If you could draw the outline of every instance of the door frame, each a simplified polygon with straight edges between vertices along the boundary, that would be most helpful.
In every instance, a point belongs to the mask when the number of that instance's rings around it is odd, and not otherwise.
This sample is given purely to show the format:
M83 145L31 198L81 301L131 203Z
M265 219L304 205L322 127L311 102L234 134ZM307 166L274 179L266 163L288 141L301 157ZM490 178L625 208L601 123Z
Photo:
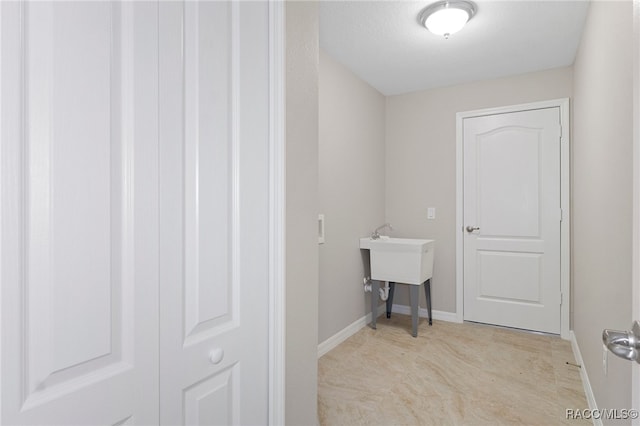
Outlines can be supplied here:
M269 1L269 100L270 104L269 165L269 273L268 281L269 291L269 358L268 362L269 398L268 405L270 425L285 425L285 318L286 299L285 289L285 233L286 229L285 214L285 163L285 11L284 1Z
M633 194L632 221L632 320L640 320L640 119L639 115L640 111L640 0L633 0L633 86L632 90L633 104ZM631 394L631 409L640 410L640 364L633 362L632 367ZM632 419L632 425L640 425L640 419Z
M468 118L530 110L558 107L560 111L561 130L561 156L560 160L561 174L560 179L561 207L563 214L560 231L561 245L560 249L561 299L561 338L570 339L570 225L570 139L569 98L561 98L553 100L460 112L456 114L456 318L457 322L463 322L464 318L464 269L463 194L463 120Z

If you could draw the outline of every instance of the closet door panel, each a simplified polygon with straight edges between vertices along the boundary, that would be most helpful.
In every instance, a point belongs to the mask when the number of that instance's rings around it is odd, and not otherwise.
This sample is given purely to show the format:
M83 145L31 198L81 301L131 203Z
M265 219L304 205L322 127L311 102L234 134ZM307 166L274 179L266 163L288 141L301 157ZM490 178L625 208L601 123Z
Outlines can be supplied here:
M2 422L9 424L35 423L114 424L130 419L135 422L156 420L157 354L157 254L157 229L157 212L142 203L156 199L157 166L153 166L157 136L154 124L140 121L146 110L157 105L157 88L147 85L158 72L153 66L156 10L153 5L135 5L112 2L9 2L1 4L2 34L2 77L1 86L2 172L1 301L2 311ZM133 388L143 389L149 393L141 397Z
M268 216L268 101L268 4L256 2L162 2L160 4L160 132L161 243L161 372L161 421L166 424L264 424L268 422Z

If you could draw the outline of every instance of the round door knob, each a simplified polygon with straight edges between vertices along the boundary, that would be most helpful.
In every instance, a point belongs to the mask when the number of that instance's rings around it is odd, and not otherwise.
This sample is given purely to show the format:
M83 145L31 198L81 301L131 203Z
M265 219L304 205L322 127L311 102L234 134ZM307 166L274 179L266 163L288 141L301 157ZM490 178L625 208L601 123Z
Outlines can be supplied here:
M220 348L216 348L211 351L209 355L209 359L212 364L219 364L222 360L224 356L224 351Z
M466 229L466 231L470 233L477 230L481 230L480 229L479 227L467 226Z

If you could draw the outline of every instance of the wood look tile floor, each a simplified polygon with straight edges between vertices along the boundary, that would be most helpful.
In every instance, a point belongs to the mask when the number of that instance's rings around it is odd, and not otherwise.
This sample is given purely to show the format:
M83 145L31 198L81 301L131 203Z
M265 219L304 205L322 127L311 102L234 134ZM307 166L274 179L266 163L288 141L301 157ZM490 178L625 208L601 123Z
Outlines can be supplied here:
M379 317L376 331L367 326L319 359L319 375L318 409L320 425L517 425L591 424L586 420L566 420L566 409L588 409L578 368L565 362L575 363L570 343L557 337L470 323L458 324L435 320L430 328L426 319L421 318L417 338L411 336L410 316L392 314L392 318Z

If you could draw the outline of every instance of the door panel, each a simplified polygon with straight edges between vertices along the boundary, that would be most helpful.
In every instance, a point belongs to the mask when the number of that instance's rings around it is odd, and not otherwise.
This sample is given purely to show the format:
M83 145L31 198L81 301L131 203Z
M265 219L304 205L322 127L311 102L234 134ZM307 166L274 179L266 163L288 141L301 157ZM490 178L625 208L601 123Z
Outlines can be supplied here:
M482 236L507 237L513 236L539 238L539 197L541 173L539 169L541 165L539 154L541 147L538 131L527 128L503 127L477 136L476 145L477 153L476 180L478 194L477 203L478 207L477 216L478 223L482 223Z
M238 370L239 366L236 363L234 366L193 385L184 390L184 402L185 424L191 425L194 424L217 425L224 426L238 423L237 409L233 404L239 399L237 394L238 390L237 378L239 374Z
M514 300L533 303L541 303L540 283L541 261L542 256L538 253L525 253L495 252L486 250L478 253L478 281L479 287L478 296L484 299L507 300ZM506 287L504 283L510 283Z
M26 309L29 393L35 392L37 387L49 387L61 373L71 378L96 369L96 364L112 364L121 362L120 349L125 338L116 320L123 301L118 297L111 304L111 293L122 289L120 264L110 257L111 251L120 252L124 238L120 222L111 226L111 216L118 216L123 195L118 154L124 151L120 137L111 145L110 134L118 129L111 119L111 92L118 90L110 82L112 31L110 27L112 8L87 5L78 8L65 4L44 6L27 3L24 10L27 17L26 37L28 46L27 99L26 122L31 124L25 139L25 151L27 155L25 191L27 212L25 265ZM123 108L116 95L113 109ZM111 353L111 331L117 350ZM121 52L117 48L114 57L119 57ZM95 84L96 90L85 90Z
M216 2L211 4L190 2L184 6L184 120L184 174L185 268L184 286L185 296L184 314L185 334L188 341L196 341L217 333L220 327L228 326L234 319L233 306L235 287L231 267L231 249L237 245L237 234L232 234L233 226L231 219L234 194L232 146L231 111L233 107L230 90L231 29L230 22L231 2Z
M268 194L268 79L255 77L268 75L268 5L264 3L214 2L161 2L160 7L160 106L161 228L161 344L162 348L161 421L165 424L264 424L268 422L268 351L268 280Z
M146 112L157 104L153 41L157 27L155 5L100 2L10 2L1 4L2 24L2 153L2 240L1 308L2 312L2 423L11 424L105 424L157 422L158 306L157 256L152 248L157 245L157 210L149 210L147 203L157 203L157 169L152 162L157 156L156 116Z
M478 229L464 234L464 319L468 320L555 333L560 331L560 128L559 107L468 118L464 118L464 224Z

